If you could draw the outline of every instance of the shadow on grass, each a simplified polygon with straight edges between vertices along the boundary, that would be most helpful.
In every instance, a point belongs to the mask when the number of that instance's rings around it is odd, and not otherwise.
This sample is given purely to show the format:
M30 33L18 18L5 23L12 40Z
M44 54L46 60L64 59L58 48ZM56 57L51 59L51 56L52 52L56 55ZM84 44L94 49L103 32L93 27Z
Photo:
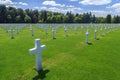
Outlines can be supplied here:
M91 43L86 43L89 45L94 45Z
M54 41L56 38L53 38Z
M39 80L39 79L43 80L46 76L46 74L50 71L48 69L44 70L37 71L36 68L35 71L39 74L35 76L32 80Z
M100 40L100 38L95 39L98 40Z

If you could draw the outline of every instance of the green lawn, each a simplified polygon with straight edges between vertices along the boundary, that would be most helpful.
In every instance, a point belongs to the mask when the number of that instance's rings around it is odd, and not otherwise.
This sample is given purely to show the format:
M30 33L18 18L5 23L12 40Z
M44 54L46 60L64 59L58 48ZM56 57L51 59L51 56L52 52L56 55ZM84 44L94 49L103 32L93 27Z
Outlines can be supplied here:
M89 42L92 45L87 45L85 42L85 36L86 28L80 29L79 27L77 30L77 34L74 34L74 28L68 30L68 37L65 37L64 31L62 27L55 33L56 39L52 40L50 28L49 29L47 36L44 31L35 27L34 28L35 36L31 36L29 26L24 29L18 34L15 33L15 39L11 39L10 36L10 31L8 34L4 29L0 28L0 80L36 80L40 79L49 80L120 80L120 30L110 32L105 35L101 38L100 37L100 33L97 33L97 38L99 38L99 40L94 40L94 32L93 34L94 29L92 28L90 29ZM35 69L35 55L30 55L28 50L34 47L34 41L37 37L41 39L41 43L46 45L46 50L42 51L43 70L42 74L38 74Z

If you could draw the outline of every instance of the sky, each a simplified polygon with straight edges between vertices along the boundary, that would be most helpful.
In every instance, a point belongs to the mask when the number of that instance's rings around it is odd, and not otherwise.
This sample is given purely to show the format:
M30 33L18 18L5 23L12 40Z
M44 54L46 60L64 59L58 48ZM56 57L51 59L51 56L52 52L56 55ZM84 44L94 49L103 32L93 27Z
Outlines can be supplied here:
M116 15L120 15L120 0L0 0L0 4L3 4L7 6L7 7L10 6L17 8L28 9L28 8L31 9L35 10L36 9L41 10L45 10L57 12L66 13L67 11L71 11L73 13L77 13L81 14L87 12L91 12L91 13L96 15L98 17L104 17L108 14L111 14L112 16Z

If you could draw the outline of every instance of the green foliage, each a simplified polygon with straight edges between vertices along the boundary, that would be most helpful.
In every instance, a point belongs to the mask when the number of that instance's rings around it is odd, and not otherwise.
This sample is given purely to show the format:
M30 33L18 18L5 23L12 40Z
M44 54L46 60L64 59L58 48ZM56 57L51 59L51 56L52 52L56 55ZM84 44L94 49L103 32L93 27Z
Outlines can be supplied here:
M7 18L6 22L11 23L12 22L12 18L11 15L7 15Z
M25 22L27 23L31 23L31 18L27 15L25 15Z
M1 5L0 3L0 23L5 23L6 22L7 10L5 5Z
M111 15L109 13L106 17L106 23L111 23Z
M25 15L24 11L20 8L18 8L17 11L18 17L19 15L23 23L24 21Z
M17 16L16 17L16 22L19 23L23 22L20 16L21 15Z
M4 5L0 5L0 23L112 23L110 22L115 23L120 23L120 16L117 16L119 15L113 17L112 19L111 14L109 14L105 17L96 17L96 16L91 14L91 12L88 13L87 11L87 13L79 14L78 13L74 14L70 11L69 13L69 11L65 14L61 13L48 11L44 10L39 11L37 10L32 10L28 9L24 10L20 8L17 9L13 7L7 7ZM30 21L26 21L25 18L27 14L30 18L28 18L32 20ZM16 19L17 18L19 19Z
M79 17L75 17L74 20L75 23L80 23L81 22L81 18Z
M117 16L114 16L113 19L113 23L120 23L120 18L117 14Z

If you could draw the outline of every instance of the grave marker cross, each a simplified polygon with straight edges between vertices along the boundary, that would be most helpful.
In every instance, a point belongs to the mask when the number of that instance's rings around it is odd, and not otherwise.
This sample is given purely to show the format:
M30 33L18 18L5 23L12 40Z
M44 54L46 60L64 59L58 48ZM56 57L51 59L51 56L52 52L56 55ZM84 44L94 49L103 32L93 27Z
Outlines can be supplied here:
M12 32L11 33L11 39L14 39L14 30L12 29L8 31Z
M94 39L96 39L97 30L95 28L94 35Z
M42 64L41 51L45 49L47 47L45 45L41 45L40 43L40 39L36 39L35 42L35 48L31 49L29 49L30 54L35 54L36 56L36 70L38 71L42 70Z
M86 36L86 42L88 45L88 39L89 31L87 29Z

